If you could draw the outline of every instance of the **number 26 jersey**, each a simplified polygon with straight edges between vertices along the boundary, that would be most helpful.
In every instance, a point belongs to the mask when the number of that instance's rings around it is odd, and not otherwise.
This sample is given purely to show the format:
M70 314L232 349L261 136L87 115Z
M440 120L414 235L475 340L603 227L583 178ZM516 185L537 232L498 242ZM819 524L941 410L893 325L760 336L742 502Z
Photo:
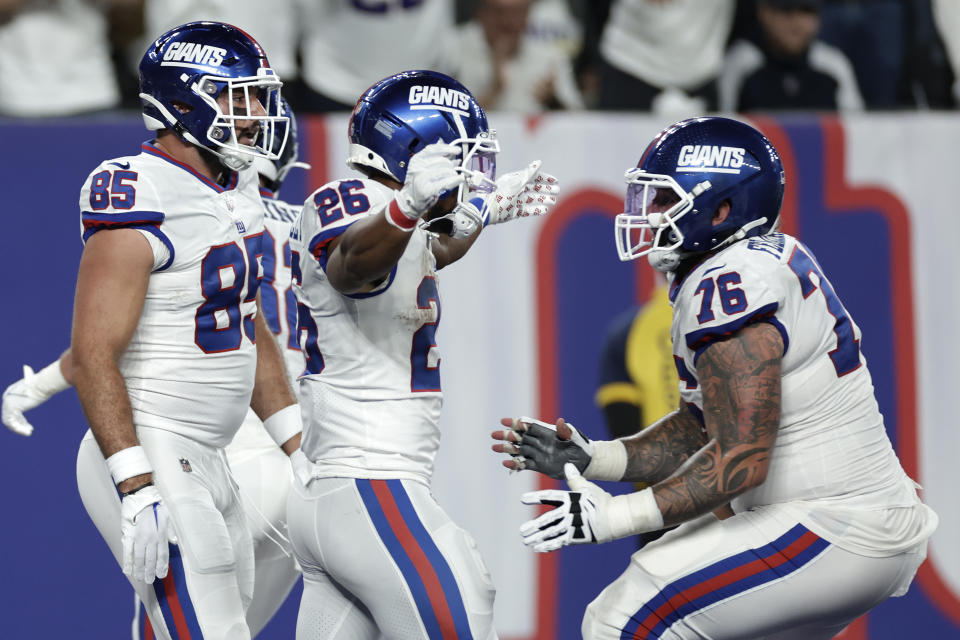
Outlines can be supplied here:
M292 232L294 287L300 304L298 333L308 367L300 384L300 401L305 423L302 448L307 457L316 463L322 477L397 478L429 480L439 442L439 418L442 401L439 366L440 356L434 335L440 320L440 300L430 234L418 228L413 230L408 244L396 266L370 292L342 294L331 285L325 274L328 243L365 216L382 215L385 207L394 199L395 191L373 180L337 180L322 187L309 197Z

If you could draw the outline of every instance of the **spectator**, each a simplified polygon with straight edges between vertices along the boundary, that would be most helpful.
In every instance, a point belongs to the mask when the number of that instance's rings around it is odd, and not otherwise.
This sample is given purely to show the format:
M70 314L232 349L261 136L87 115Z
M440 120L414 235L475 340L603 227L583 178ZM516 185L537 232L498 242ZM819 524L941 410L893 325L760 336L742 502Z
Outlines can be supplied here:
M510 110L530 113L552 108L580 109L584 106L576 85L570 60L557 46L529 35L527 29L533 0L481 0L472 20L458 28L450 43L451 58L457 60L451 72L463 83L473 88L482 107L488 110Z
M301 67L305 88L304 95L290 96L291 105L298 111L352 111L358 96L374 83L394 73L409 69L447 70L443 62L443 37L452 31L454 24L453 3L447 0L298 0L303 8L303 40L301 48Z
M864 108L852 65L841 51L817 39L820 23L820 0L756 0L756 16L760 34L755 42L745 39L738 40L730 47L719 79L720 109L724 111L740 111L805 109L824 110L856 110Z
M119 104L119 90L111 60L106 13L108 3L91 0L1 0L0 5L0 114L24 117L64 116L113 108Z
M586 3L585 72L588 84L594 82L598 85L596 99L598 108L608 110L652 110L658 113L687 111L700 113L717 108L715 77L719 72L727 39L732 25L735 6L734 0L718 0L707 2L700 0L599 0ZM593 41L599 32L599 42Z
M822 9L821 39L843 51L854 66L867 107L871 109L916 108L951 108L957 104L949 90L955 78L941 37L952 38L955 27L937 29L930 0L824 0ZM942 5L955 5L953 0Z

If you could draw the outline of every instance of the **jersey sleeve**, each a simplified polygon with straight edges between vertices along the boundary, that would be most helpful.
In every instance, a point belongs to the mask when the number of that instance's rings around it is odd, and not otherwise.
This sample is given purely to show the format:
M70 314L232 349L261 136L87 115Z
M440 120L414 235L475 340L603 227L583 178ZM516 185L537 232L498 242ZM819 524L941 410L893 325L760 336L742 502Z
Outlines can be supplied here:
M312 255L325 270L327 258L326 247L332 240L345 232L352 224L365 217L380 214L385 206L393 199L393 190L374 181L357 179L333 181L318 189L306 199L301 215L300 241L304 249Z
M88 177L81 190L79 201L82 229L82 239L84 243L96 233L106 230L119 229L135 229L156 239L149 243L154 254L155 270L163 270L172 263L174 255L173 245L162 229L165 215L158 193L153 182L145 172L141 171L136 158L128 157L102 163Z
M734 334L744 327L757 322L769 322L779 330L784 340L784 351L787 344L787 331L776 315L782 306L785 294L777 277L777 261L766 256L759 256L751 260L742 253L721 253L721 264L713 266L709 263L692 273L693 280L684 285L675 303L675 321L679 323L679 334L686 348L693 352L693 365L708 346Z

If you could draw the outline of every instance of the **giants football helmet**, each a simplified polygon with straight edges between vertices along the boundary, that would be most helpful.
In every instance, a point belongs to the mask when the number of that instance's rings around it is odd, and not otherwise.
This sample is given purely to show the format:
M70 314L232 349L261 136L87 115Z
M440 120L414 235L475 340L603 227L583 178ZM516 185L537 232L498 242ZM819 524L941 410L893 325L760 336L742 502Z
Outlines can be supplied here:
M278 124L271 151L278 156L274 159L269 159L261 156L255 158L254 163L259 175L266 180L268 189L275 192L279 191L285 178L291 169L296 168L310 169L310 164L298 161L299 153L299 139L296 119L286 99L274 93L274 98L279 100L278 114L288 118L288 122Z
M477 197L484 197L495 190L496 155L500 149L495 132L489 129L484 111L469 90L453 78L434 71L414 70L396 74L374 84L360 97L350 119L349 128L350 149L347 165L364 173L370 168L403 184L410 157L428 145L440 141L457 144L461 146L460 171L466 175L466 181L458 190L458 203L465 203ZM461 206L442 218L451 220L454 228L464 235L481 223L478 212L480 206ZM471 219L460 220L464 215Z
M653 267L661 271L673 271L686 258L714 250L744 238L766 234L777 225L785 184L784 170L779 155L769 140L753 127L735 120L719 117L702 117L685 120L668 127L649 144L637 167L626 171L627 192L624 211L615 220L617 248L621 261L646 256ZM723 202L730 202L730 212L722 223L714 224L713 216Z
M279 113L280 103L278 94L282 83L270 67L263 49L252 37L234 26L217 22L200 21L179 26L165 33L150 45L140 64L140 96L145 124L149 130L170 129L185 141L213 152L228 169L236 170L249 167L257 156L276 161L283 144L281 130L289 119ZM237 139L237 127L254 127L254 141L246 145ZM218 101L224 91L227 99Z

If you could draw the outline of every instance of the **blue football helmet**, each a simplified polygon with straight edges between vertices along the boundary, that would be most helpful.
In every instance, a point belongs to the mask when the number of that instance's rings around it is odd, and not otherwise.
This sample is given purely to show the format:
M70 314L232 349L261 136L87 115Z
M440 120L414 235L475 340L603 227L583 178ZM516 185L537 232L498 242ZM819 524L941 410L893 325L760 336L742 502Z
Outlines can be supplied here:
M723 117L703 117L684 120L665 129L646 149L637 167L626 171L627 192L624 211L615 220L617 247L621 261L647 256L652 266L661 271L673 271L686 258L714 250L744 238L766 234L776 227L784 193L785 177L780 157L770 141L758 131L745 123ZM724 201L730 202L730 212L722 223L713 225L713 215Z
M350 147L347 165L356 170L373 169L403 184L411 156L428 145L439 141L458 144L462 149L460 170L468 179L458 191L458 203L491 193L495 189L496 157L499 147L495 132L489 129L485 113L469 90L453 78L434 71L414 70L402 72L384 79L373 85L360 97L350 119L349 130Z
M279 191L285 178L291 169L296 168L310 169L310 164L298 161L299 153L299 137L296 119L286 99L275 93L274 98L280 101L277 113L289 119L287 123L279 123L271 151L277 156L274 160L263 157L256 157L254 163L259 175L267 181L267 187L274 192Z
M251 36L234 26L217 22L200 21L179 26L165 33L149 46L140 63L140 96L145 124L151 130L170 129L185 141L213 152L227 168L236 170L248 167L257 156L273 160L279 158L276 149L283 149L283 140L277 146L276 141L288 119L279 113L281 81L270 67L263 49ZM244 143L237 139L237 126L253 129L253 142Z

